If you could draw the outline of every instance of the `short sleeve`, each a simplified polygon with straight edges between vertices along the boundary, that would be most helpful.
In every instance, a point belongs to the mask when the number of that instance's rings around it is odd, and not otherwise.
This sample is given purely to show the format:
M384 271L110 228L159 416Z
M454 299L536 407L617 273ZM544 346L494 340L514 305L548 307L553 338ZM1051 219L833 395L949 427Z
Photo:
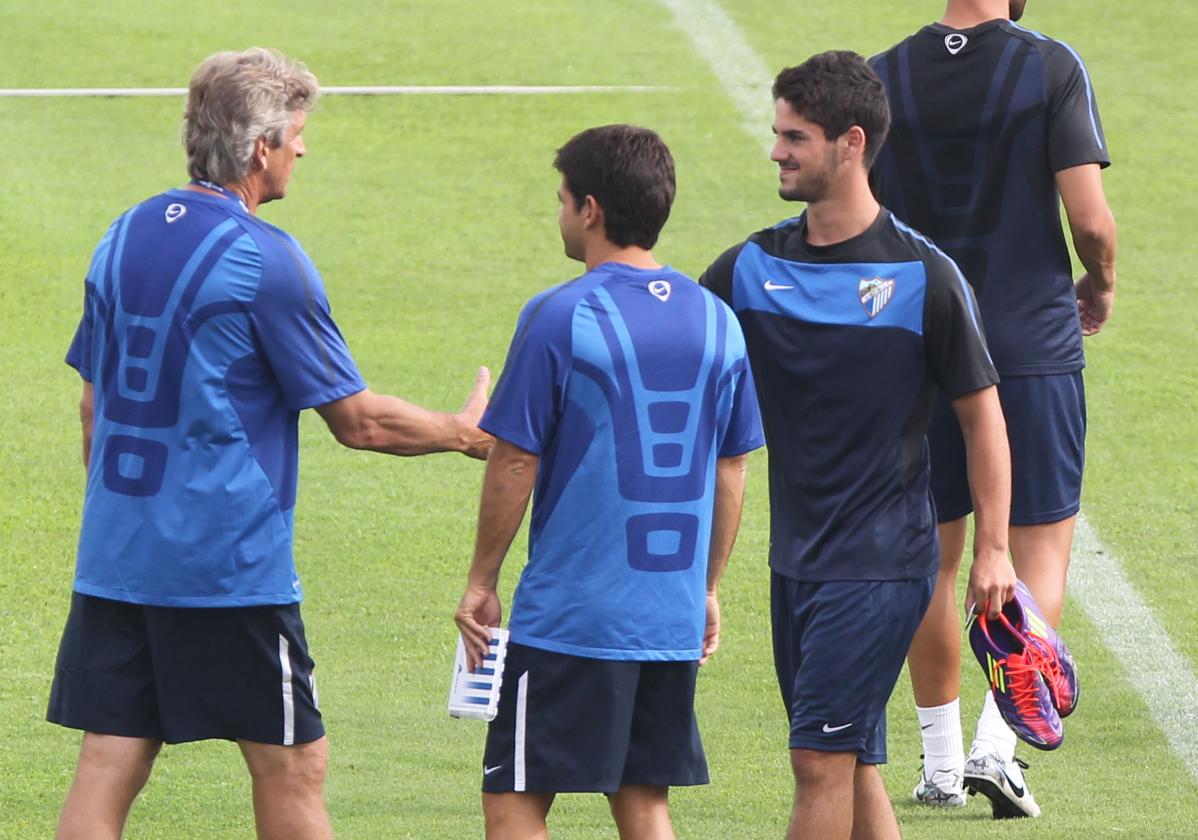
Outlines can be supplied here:
M733 390L729 421L719 442L718 457L736 456L760 448L765 444L758 401L751 369L746 358L742 358L729 379L729 385Z
M1047 81L1047 138L1049 162L1054 172L1082 164L1097 163L1104 168L1111 163L1100 119L1092 83L1080 56L1071 48L1059 42L1047 42L1045 58Z
M83 380L87 382L93 382L92 351L92 338L94 318L94 288L91 283L86 283L82 314L65 358L66 364L75 369Z
M928 362L934 378L950 400L998 383L999 378L987 348L980 315L973 292L954 262L942 253L934 253L925 259L927 274L927 291L924 316L924 338Z
M262 283L251 308L252 322L263 352L281 388L288 407L296 411L326 404L364 390L366 385L334 320L321 278L311 262L297 245L280 239L280 244L266 243L263 247Z
M733 281L735 265L741 251L746 243L741 243L727 250L718 257L699 278L699 284L713 292L722 300L731 307L733 303Z
M484 431L536 455L541 455L552 438L561 412L566 381L570 368L570 320L554 302L551 291L535 298L526 305L518 320L502 374L479 425Z

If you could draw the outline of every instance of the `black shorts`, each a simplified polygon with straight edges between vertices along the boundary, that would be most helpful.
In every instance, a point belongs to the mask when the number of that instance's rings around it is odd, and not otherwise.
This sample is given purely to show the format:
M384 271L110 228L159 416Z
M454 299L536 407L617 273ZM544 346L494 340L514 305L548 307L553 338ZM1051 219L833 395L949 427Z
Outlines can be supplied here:
M1012 467L1010 525L1023 526L1053 523L1074 516L1079 510L1085 454L1086 410L1082 372L1064 374L1008 377L997 385L1007 428ZM942 397L937 402L928 432L931 467L931 484L939 522L950 522L972 513L973 507L968 482L965 448L961 430L950 403Z
M59 651L47 714L48 721L93 733L155 739L173 743L210 739L242 740L285 745L313 742L324 735L313 676L314 663L309 655L298 604L223 608L183 608L144 606L74 593Z
M497 717L489 726L484 757L482 790L489 793L526 792L615 792L623 785L677 786L707 784L708 772L694 713L697 662L649 662L591 659L509 644Z
M929 604L937 575L915 580L802 582L771 572L771 604L775 667L783 702L790 720L789 747L828 752L856 752L862 764L886 763L886 706L900 673L914 634Z

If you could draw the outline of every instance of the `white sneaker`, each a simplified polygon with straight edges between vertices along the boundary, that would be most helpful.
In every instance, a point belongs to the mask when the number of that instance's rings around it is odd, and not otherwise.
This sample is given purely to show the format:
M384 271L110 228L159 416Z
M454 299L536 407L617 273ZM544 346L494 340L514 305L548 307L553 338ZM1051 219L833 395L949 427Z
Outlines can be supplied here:
M961 774L950 770L938 770L933 772L931 778L926 777L921 768L920 779L912 794L913 800L918 803L934 807L952 808L965 806L966 801Z
M991 800L993 819L1029 817L1035 818L1041 815L1040 809L1026 785L1022 770L1027 768L1027 764L1017 758L1007 763L994 752L974 749L966 760L964 772L964 786L971 796L979 792Z

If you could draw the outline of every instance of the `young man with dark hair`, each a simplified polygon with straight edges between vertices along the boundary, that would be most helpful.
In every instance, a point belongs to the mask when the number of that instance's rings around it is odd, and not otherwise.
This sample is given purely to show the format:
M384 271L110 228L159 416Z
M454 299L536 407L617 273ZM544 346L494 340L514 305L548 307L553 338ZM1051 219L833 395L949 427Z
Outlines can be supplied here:
M912 637L932 594L938 557L924 435L937 386L948 394L966 432L970 474L979 514L968 601L995 615L1014 592L1015 577L1006 557L1005 526L1010 468L992 369L972 295L952 260L877 204L868 186L868 168L889 127L885 91L864 60L852 52L829 52L782 71L774 82L776 142L770 158L779 165L781 198L808 203L803 215L756 233L718 258L700 281L734 307L745 333L756 380L770 454L772 604L775 665L790 723L790 745L796 791L788 838L898 838L898 825L876 765L886 762L885 709Z
M876 195L900 217L925 233L958 262L975 293L997 369L1012 458L1013 487L1008 537L1015 567L1053 627L1060 621L1075 518L1080 506L1086 428L1082 338L1097 333L1109 317L1114 301L1116 230L1099 173L1110 161L1087 70L1072 47L1016 25L1025 7L1023 0L949 0L944 17L871 61L888 91L896 123L873 172ZM963 786L990 796L995 817L1040 815L1014 754L1015 740L988 691L968 760L963 752L960 713L961 626L954 593L972 504L960 428L943 399L934 411L929 434L935 499L942 549L938 587L908 657L924 747L924 769L913 795L921 803L945 806L964 805ZM1058 210L1062 200L1084 274L1075 283Z
M557 792L588 791L606 793L622 839L651 840L674 838L668 811L669 786L707 783L707 769L693 710L697 666L715 651L720 638L717 587L739 524L747 453L764 443L742 334L729 308L688 278L657 262L650 251L667 219L674 192L673 160L660 137L644 128L616 124L583 131L558 151L560 228L566 255L587 265L585 274L533 297L521 313L501 380L480 426L497 437L484 479L473 564L456 617L472 668L482 662L490 631L502 618L496 587L502 562L535 488L526 566L513 599L507 660L497 718L490 725L484 756L483 801L488 839L547 838L546 817Z

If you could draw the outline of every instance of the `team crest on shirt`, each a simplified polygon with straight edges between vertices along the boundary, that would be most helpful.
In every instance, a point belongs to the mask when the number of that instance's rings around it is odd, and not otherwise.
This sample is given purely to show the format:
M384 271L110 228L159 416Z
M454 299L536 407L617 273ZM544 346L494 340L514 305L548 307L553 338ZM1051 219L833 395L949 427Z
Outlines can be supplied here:
M877 316L889 303L893 297L895 286L895 279L873 278L863 278L859 280L858 291L859 299L869 318Z
M167 207L164 215L165 221L169 224L173 223L184 216L187 211L186 206L178 203L172 203Z

